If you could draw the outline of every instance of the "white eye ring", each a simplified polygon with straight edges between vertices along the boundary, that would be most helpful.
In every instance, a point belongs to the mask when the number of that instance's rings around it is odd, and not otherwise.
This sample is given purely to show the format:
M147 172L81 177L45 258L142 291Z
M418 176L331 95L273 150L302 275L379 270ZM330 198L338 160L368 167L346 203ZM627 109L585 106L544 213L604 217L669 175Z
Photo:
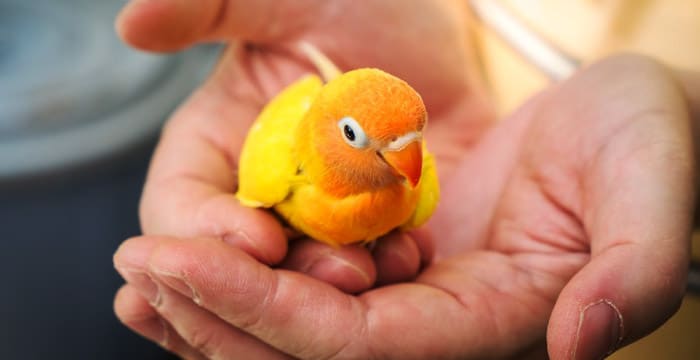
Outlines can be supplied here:
M344 139L346 143L355 148L365 148L369 144L369 140L363 129L355 119L347 115L338 121L338 127L340 130L342 138Z

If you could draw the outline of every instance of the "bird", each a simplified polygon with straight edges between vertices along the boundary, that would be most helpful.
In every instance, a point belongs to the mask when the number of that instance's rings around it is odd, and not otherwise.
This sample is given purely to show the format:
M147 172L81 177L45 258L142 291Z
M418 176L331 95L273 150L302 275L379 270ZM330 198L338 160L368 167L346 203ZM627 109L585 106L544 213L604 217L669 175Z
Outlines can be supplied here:
M341 72L315 47L308 45L303 49L322 75L309 74L286 87L264 107L248 131L238 160L238 186L235 196L243 206L272 209L294 229L316 240L336 247L357 243L370 243L396 229L409 230L420 226L430 218L439 201L439 184L434 158L428 150L423 136L427 122L427 110L419 94L405 81L380 69L362 68Z

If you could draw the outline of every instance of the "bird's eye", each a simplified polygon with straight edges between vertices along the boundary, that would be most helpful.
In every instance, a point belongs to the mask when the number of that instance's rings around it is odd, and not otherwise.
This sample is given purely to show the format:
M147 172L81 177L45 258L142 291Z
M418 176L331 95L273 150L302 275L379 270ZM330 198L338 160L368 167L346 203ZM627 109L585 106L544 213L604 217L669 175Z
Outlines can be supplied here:
M369 141L364 131L357 121L353 117L347 116L338 121L338 126L341 132L341 134L346 143L353 147L358 148L363 148L368 145Z

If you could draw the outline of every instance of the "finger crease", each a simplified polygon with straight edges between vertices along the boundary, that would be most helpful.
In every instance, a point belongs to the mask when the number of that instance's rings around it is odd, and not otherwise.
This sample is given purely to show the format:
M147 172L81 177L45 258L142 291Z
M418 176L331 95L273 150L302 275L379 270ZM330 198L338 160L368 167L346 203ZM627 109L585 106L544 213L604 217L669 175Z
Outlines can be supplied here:
M209 33L217 33L223 25L224 21L226 18L226 14L228 10L228 0L219 0L219 5L217 10L215 16L212 21L209 28Z

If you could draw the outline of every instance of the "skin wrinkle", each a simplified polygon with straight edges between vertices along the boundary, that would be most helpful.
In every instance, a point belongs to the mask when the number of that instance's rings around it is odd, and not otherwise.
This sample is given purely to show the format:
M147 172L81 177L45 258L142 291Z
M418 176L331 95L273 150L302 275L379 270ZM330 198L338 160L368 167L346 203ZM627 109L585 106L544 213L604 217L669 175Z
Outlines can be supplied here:
M500 309L494 308L493 303L489 301L481 301L485 306L486 311L481 315L486 315L488 314L487 318L499 319ZM488 332L499 338L506 334L508 325L503 323L503 321L498 321L493 321L493 331ZM510 293L504 291L482 279L475 277L475 278L481 285L483 287L497 294L513 297ZM483 306L480 310L484 310Z
M191 327L186 334L187 340L181 337L174 328L172 330L173 338L178 337L180 338L174 341L170 348L182 347L188 350L189 355L197 358L212 359L221 359L223 355L219 353L224 349L223 342L226 338L210 328L204 327ZM174 290L168 290L172 293L166 297L170 299L170 305L159 311L165 316L171 316L180 311L182 302L189 301Z
M570 173L558 168L559 172L564 173L564 175L560 175L561 181L557 181L546 175L541 168L529 171L527 176L538 189L543 196L545 201L553 206L556 212L564 214L563 218L568 223L572 225L568 229L578 229L578 231L567 231L567 226L559 223L560 231L567 237L578 243L584 243L585 234L582 233L583 225L580 220L582 199L578 196L574 196L566 202L564 196L556 192L552 189L556 187L558 183L564 183L566 184L577 183L580 176ZM572 192L582 194L583 192L580 187L576 187ZM567 250L577 250L572 248ZM568 202L573 200L575 203Z
M538 321L534 321L534 325L532 321L527 321L520 319L520 325L519 327L515 327L515 325L512 326L516 328L511 329L510 333L509 334L511 335L515 333L522 332L523 332L524 327L528 329L532 327L537 328ZM606 84L610 82L608 80L604 80L600 81L601 76L599 72L597 78L600 80L594 81L589 81L584 85L598 85L594 87L595 86L584 87L589 89L594 88L592 89L600 88L604 89L617 88L617 86L608 87ZM486 273L493 271L497 274L498 274L496 269L492 266L490 271L488 266L486 267L482 267L478 268L472 267L470 270L474 272L483 279L488 277ZM675 269L670 267L667 267L664 274L660 274L662 279L663 279L663 286L670 286L670 281L669 277ZM604 107L607 105L615 105L615 110L620 110L620 107L623 105L617 104L618 105L612 104L607 104L603 102L595 103L594 101L590 101L591 98L586 98L585 96L582 98L589 100L588 102L591 109L595 107ZM587 119L581 118L578 120L585 120L586 122L603 120L603 122L611 120L617 120L615 119L608 119L602 118L602 116L598 117L600 118L595 119L585 118ZM330 32L333 30L337 30L335 29L331 27L332 28L322 29L327 31L323 35L329 34L328 38L335 40L336 36L332 36L338 34L334 34ZM507 309L503 308L499 308L501 309L496 309L500 312L496 314L488 314L491 315L505 317L507 314L506 313ZM504 144L507 148L507 150L501 150L507 153L511 153L513 151L512 148L516 148L520 146L521 145L510 145ZM485 207L490 208L490 204L489 204L493 198L498 197L495 193L494 196L488 196L488 202L485 202ZM516 277L515 281L524 281L522 282L532 281L523 276L519 276L517 277ZM484 233L484 231L481 231L481 225L484 225L480 222L476 224L479 228L478 232L478 236ZM460 283L457 283L453 284L449 284L445 286L452 286L449 288L456 288L460 287ZM577 93L574 91L568 91L568 94L579 95L585 95L585 93L581 92ZM495 150L502 149L502 148L491 146L492 147L487 147L487 150L490 150L495 152ZM536 273L531 274L530 273L531 277L542 277L539 272L534 272ZM515 317L527 315L528 314L520 314L514 313L509 315L511 315L511 317ZM530 142L529 141L528 146L532 146L534 148L538 148L538 144ZM469 298L469 296L473 296L474 295L464 293L464 297L466 298L465 302L468 302ZM437 82L438 85L443 85L445 84L444 80L438 79ZM564 106L566 106L566 103L564 102L565 98L563 97L559 97L558 100L561 101ZM510 126L505 126L506 131L512 131L514 127ZM528 300L526 294L522 294L522 298L523 302ZM491 339L492 342L495 342L494 346L498 345L497 339ZM437 86L435 87L441 89L439 90L444 90L445 86ZM343 49L345 44L338 44L339 48ZM603 75L609 76L611 74L608 72L603 72ZM580 102L581 97L574 97L576 96L572 97ZM535 284L532 285L534 286L542 285L541 284L535 281ZM496 286L501 285L497 282L493 282L493 285ZM572 320L571 324L572 328L576 325L574 323ZM511 161L509 160L517 161L517 159L510 159L510 157L507 162ZM341 29L345 30L343 26L337 26L336 28L340 27ZM545 282L549 279L545 278L541 281ZM430 50L435 48L427 47L426 49ZM284 332L284 328L283 326L280 330L280 331ZM648 70L649 69L642 68L641 71ZM583 126L579 127L579 129L581 128L585 128L585 123ZM471 289L467 287L466 290L470 292ZM630 99L626 100L629 105L630 103ZM534 223L533 226L540 226L536 223ZM525 263L519 263L518 265L522 266ZM446 41L448 40L442 39L438 39L441 41ZM444 64L448 64L450 62L441 62ZM512 186L512 184L504 184L507 186ZM484 295L480 295L486 298L488 298L488 296ZM490 321L490 319L481 319L486 321ZM466 236L470 236L475 237L475 235L470 235L467 233L468 235ZM230 281L238 281L240 280L233 279ZM362 60L358 57L356 57L356 60ZM330 315L329 314L323 314L321 315L328 316ZM313 321L312 324L318 323L317 322L317 321ZM343 334L342 332L337 335L342 336ZM404 22L407 20L403 19L399 19ZM556 287L557 284L554 284L551 286ZM254 287L256 285L254 284L249 284ZM632 94L634 96L634 92L630 90ZM589 110L589 114L594 112ZM619 102L623 102L625 101L616 100ZM627 224L625 224L625 227L630 226ZM506 137L502 137L500 139L502 140ZM483 222L485 223L489 220L485 220ZM480 286L476 286L477 291L479 287ZM547 160L547 158L546 158L540 160ZM512 299L508 299L508 300L512 302ZM420 326L416 328L420 330ZM511 167L506 170L511 170ZM491 192L495 192L496 191L490 190ZM626 208L622 207L623 211ZM281 306L286 305L284 304L280 304ZM353 55L351 56L355 56L353 50ZM351 61L349 61L349 63L354 63ZM448 74L454 74L454 72L450 73ZM559 112L563 114L564 111ZM565 120L571 120L569 119L562 119ZM503 171L503 173L507 172L508 171ZM383 290L384 289L379 289L379 291ZM626 296L631 297L629 294ZM288 335L293 336L291 333ZM374 334L377 335L383 335L381 334ZM577 82L578 85L581 82ZM623 100L623 97L619 98ZM611 114L607 114L608 117ZM177 194L173 194L174 197ZM489 211L490 214L493 211ZM462 280L467 280L468 282L468 279L464 279ZM447 302L450 300L444 300ZM477 331L482 329L476 329ZM482 340L482 342L484 341L488 341L486 340ZM419 352L422 349L418 349ZM572 90L571 86L569 89ZM555 104L549 104L552 105L557 105ZM596 115L601 115L599 114L593 114ZM455 240L459 241L460 240L454 239ZM345 25L343 24L338 24L341 25ZM263 79L266 80L270 80L268 79ZM520 134L515 134L518 135L522 135ZM573 87L574 89L575 91L575 87ZM246 114L246 116L248 115L250 114ZM543 139L541 140L545 140L547 139ZM504 183L507 181L503 181ZM480 272L480 271L484 273L480 273ZM212 294L216 294L215 292ZM584 303L586 302L584 299ZM515 305L516 307L519 305ZM292 311L294 310L296 309L292 309ZM596 74L595 71L594 74ZM594 79L596 79L595 76ZM488 153L488 151L485 152ZM438 331L440 331L439 328ZM601 86L604 85L606 86ZM530 140L532 139L527 139ZM508 154L511 155L513 154ZM499 179L502 180L504 179ZM178 189L173 189L176 190ZM545 220L547 219L542 219ZM450 240L452 239L447 239ZM490 264L485 264L488 265ZM515 271L517 270L512 270ZM488 300L490 299L485 299ZM447 330L449 329L444 329Z
M372 340L377 339L373 335L371 319L377 317L373 315L374 309L367 302L367 298L364 296L358 296L356 302L359 304L360 312L363 316L361 318L362 330L360 340L356 343L365 344L365 351L360 353L367 354L368 360L382 358L381 346L375 346L376 343Z
M232 81L242 81L235 78L243 78L242 82L248 84L254 89L254 93L258 96L263 107L273 95L267 92L264 87L258 70L260 67L256 65L259 60L258 49L251 45L246 45L238 48L238 57L240 64L239 71L235 72ZM248 121L250 122L254 121L254 117Z
M249 71L255 72L255 78L262 93L266 99L266 104L272 99L279 94L279 84L287 85L304 75L300 74L294 80L290 81L283 76L283 72L280 66L283 65L278 61L274 61L279 57L288 55L283 48L259 46L257 47L252 47L250 53L250 57L255 57L256 61L251 62L252 65ZM264 79L274 79L269 82Z
M182 294L189 298L196 304L202 306L202 301L200 295L187 279L184 273L179 273L170 271L166 271L154 268L151 270L158 278L167 277L180 280L184 284L189 288L190 294Z
M222 239L227 235L242 234L249 238L238 221L234 223L230 222L226 224L221 224L211 220L210 214L213 212L210 209L227 198L233 199L233 195L225 193L216 193L215 195L208 197L197 206L193 219L200 233L209 234ZM233 234L227 234L232 230ZM233 228L230 231L229 228Z
M219 0L218 8L212 21L209 26L208 30L204 33L218 33L223 26L226 19L226 15L228 10L228 6L229 0Z
M517 220L509 219L505 217L497 222L496 229L494 232L494 239L504 239L505 244L496 244L489 248L507 255L520 254L539 254L546 255L554 253L570 253L571 251L582 252L588 250L577 247L567 247L564 242L555 238L567 238L567 235L553 235L551 231L542 233L542 229L533 229L526 224L522 224ZM513 242L518 243L518 247L514 247ZM512 239L521 239L521 241L515 241Z
M594 147L590 156L583 157L589 159L582 167L582 173L594 173L603 155L608 153L608 147L618 145L613 139L617 138L622 134L627 135L630 127L638 127L640 119L650 120L663 119L671 119L674 112L665 107L655 106L636 111L631 114L626 114L618 123L610 129L606 130L602 140ZM622 99L617 102L624 102L629 98L629 94L625 93L616 95Z
M341 264L347 268L352 270L358 274L362 278L366 284L371 284L372 280L366 272L362 271L359 267L352 263L338 256L337 256L330 253L324 257L327 259L332 259L337 262Z
M642 119L660 119L671 118L671 113L668 109L658 108L648 108L629 115L624 119L619 121L619 123L607 131L605 136L599 142L598 146L593 149L591 156L584 157L592 160L582 166L582 173L589 173L596 170L598 162L611 151L607 150L612 146L619 146L618 142L612 141L622 135L629 136L629 129L640 127L638 122ZM646 144L643 144L638 147L641 148ZM633 122L632 119L638 119Z
M207 93L211 92L212 96L215 96L227 99L238 106L247 106L251 108L251 118L247 120L251 124L255 116L266 103L266 99L260 87L256 86L249 71L250 63L249 46L234 42L228 45L228 47L215 67L211 77L200 91ZM218 92L222 92L222 96L216 95ZM247 84L252 86L241 86L241 84Z
M504 289L498 286L478 277L474 277L483 285L494 292L503 295L505 295L512 298L519 299L519 297L513 293L520 292L527 294L532 294L548 303L553 307L555 298L553 300L552 296L543 295L535 285L535 276L533 272L521 267L509 257L508 262L510 273L516 274L510 278L515 279L519 279L510 285L519 290L513 291L510 289ZM536 312L531 306L527 306L524 302L516 300L521 305L529 307L532 313Z
M354 336L342 337L341 342L326 354L319 354L314 350L317 346L316 342L320 342L321 347L325 347L324 342L319 340L314 341L314 339L310 338L307 344L296 353L300 358L336 359L337 358L358 358L358 354L354 354L352 349L358 342L363 343L357 340L363 338L354 335L364 332L363 328L362 321L354 321L353 324L358 324L352 329L346 332ZM346 298L350 307L356 309L358 301L353 298ZM312 301L310 306L306 308L313 308L315 303ZM318 328L321 329L322 321L318 323ZM364 317L360 313L359 318ZM335 318L330 316L327 318ZM359 327L359 331L355 329ZM350 355L346 353L350 351ZM358 317L353 318L357 319Z
M270 295L274 296L277 291L277 277L273 276L266 281L246 281L247 284L254 284L253 288L259 288L260 284L269 284L266 290L255 289L258 291L263 291L265 294L265 300L255 304L255 309L247 309L235 312L238 314L245 314L247 318L224 317L224 319L244 329L249 330L255 335L256 327L265 312L265 308L275 300L270 298ZM192 283L189 279L197 277L207 278L206 272L202 272L203 268L201 264L197 265L193 267L186 267L180 272L179 276L187 285ZM230 291L239 292L242 290L252 288L249 285L241 284L238 285L228 280L224 288ZM205 308L212 308L212 304L204 294L200 295L201 303ZM218 314L230 314L223 309L214 307L213 311ZM199 277L194 273L200 273Z
M458 305L464 309L464 313L473 313L478 309L474 306L455 290L453 290L424 278L424 276L419 276L415 281L415 282L434 289L438 290L452 298ZM440 268L445 269L448 271L460 273L464 270L461 267L448 261L439 263ZM473 279L477 280L482 286L489 287L491 286L481 279L474 277ZM496 314L499 312L491 308L490 314ZM489 318L494 318L497 316L486 316ZM487 300L486 303L490 303Z
M271 305L279 301L280 279L275 271L268 281L257 281L258 286L267 283L264 290L256 289L257 292L262 292L263 296L262 301L257 302L253 309L246 309L246 311L237 311L238 317L225 316L225 319L245 331L256 336L260 334L264 333L265 328L263 320L267 313L266 309ZM230 314L222 309L215 309L217 314ZM240 315L246 315L241 318Z
M366 302L364 302L362 296L358 298L349 298L354 311L358 315L353 318L362 320L357 321L357 328L352 332L355 336L351 337L347 337L347 341L333 354L329 358L341 357L352 358L356 358L361 354L366 354L369 359L375 358L375 351L371 347L370 335L368 318L369 314L369 308ZM362 349L358 351L354 349L360 344L362 344ZM346 354L349 356L340 356Z
M479 302L485 305L479 308L479 315L484 318L493 319L499 319L501 320L492 321L491 329L485 330L485 333L494 334L492 335L501 338L506 334L508 334L508 329L509 325L507 320L501 316L502 312L501 309L494 307L494 303L486 299ZM491 292L514 299L519 299L518 296L502 290L485 280L475 277L475 278L483 288L488 290L480 293L485 294ZM486 298L488 295L481 295L482 298ZM520 305L524 305L524 303L519 301ZM482 321L479 323L487 323L486 321ZM541 332L544 334L544 327ZM518 337L521 341L522 341L522 337ZM529 310L533 310L531 307Z
M625 154L616 156L617 160L614 162L620 162L625 163L629 162L625 159L631 159L633 163L639 162L635 159L648 158L643 156L639 156L636 154L647 152L659 145L665 145L669 142L662 140L657 140L650 143L648 142L642 143L632 148L627 152ZM658 157L660 153L652 150L652 155L654 155L653 160L658 161L657 157ZM613 160L607 159L605 160L599 160L597 161L608 163ZM682 162L676 162L676 166L679 164L687 163L687 160ZM659 146L663 149L669 148L667 146ZM603 158L604 157L602 153L598 157ZM591 224L591 228L595 228L595 226ZM616 189L609 189L609 191L613 191ZM599 253L599 250L594 252ZM689 164L688 166L693 166Z
M514 298L516 302L523 304L519 299L519 295L514 295L512 291L506 291L493 285L486 280L475 277L474 279L478 280L481 285L488 289L490 289L496 293L505 295L509 297ZM454 297L462 306L467 308L466 312L475 311L468 304L468 303L462 300L461 296L454 294ZM498 318L499 310L491 308L490 310L492 315L486 316L492 319L494 318ZM512 270L516 272L520 272L520 267L512 261L508 262L509 266L512 266ZM554 302L549 296L544 296L539 298L553 306ZM448 289L441 288L439 284L432 284L431 282L430 286L439 288L449 293L452 292ZM461 271L460 266L450 265L456 271ZM526 274L528 278L532 279L535 275L531 273ZM530 293L526 291L517 290L516 293ZM490 305L490 301L486 300L478 303L485 303ZM525 284L525 286L534 286L532 282ZM547 324L543 324L542 331L543 335L546 325ZM503 322L493 322L497 325ZM507 328L508 326L504 324L503 328ZM479 313L483 312L481 308ZM441 266L445 266L445 264L441 264ZM418 280L422 282L420 277Z
M539 298L543 299L551 304L552 308L558 297L559 293L569 279L565 279L545 271L528 268L523 266L511 255L509 263L515 270L515 272L525 275L527 281L521 280L520 283L524 283L523 285L527 286L532 291L529 293L535 293ZM539 282L534 279L541 277L548 277L560 283L558 291L548 291L536 285ZM546 283L552 283L552 280L540 281Z
M279 270L274 273L278 280L276 290L274 296L268 303L272 304L279 303L281 299L289 298L293 296L296 300L293 312L299 313L303 313L315 308L324 308L324 306L317 306L319 301L324 298L310 297L304 290L294 291L292 295L289 284L284 285L278 276L278 271L287 271L285 270ZM315 350L317 347L314 341L320 341L318 338L308 337L304 344L295 343L291 353L301 358L331 358L323 354L319 354ZM289 318L293 318L292 314L286 314L277 312L273 313L261 310L261 313L276 316L284 315ZM325 321L321 320L308 327L320 329ZM285 339L277 339L281 343L285 343L288 351L291 344L287 344ZM338 347L345 348L345 341ZM326 347L325 343L321 342L321 348ZM256 335L255 329L249 330ZM352 301L348 302L352 305Z
M223 357L218 355L218 349L223 348L219 343L223 340L210 330L206 330L200 327L201 328L193 328L187 339L188 344L192 346L197 351L202 354L207 359L212 360L223 359Z
M543 249L527 251L525 249L521 249L507 253L509 254L516 253L550 254L555 253L564 254L572 252L580 252L582 253L588 250L586 245L584 248L572 246L567 246L566 241L564 241L570 237L560 233L562 229L541 228L543 229L534 229L528 226L521 226L520 232L524 238L535 244L543 245L552 249L548 251Z
M205 129L209 129L209 127L203 127L199 126L194 128L199 131L199 137L204 141L212 148L217 150L216 152L221 155L221 156L230 169L238 169L238 159L234 158L233 154L230 148L225 144L230 142L222 143L221 139L217 138L217 135L221 137L221 134L213 134L203 130ZM237 181L236 177L232 176L228 182L229 186L223 186L223 189L231 191L231 189Z

